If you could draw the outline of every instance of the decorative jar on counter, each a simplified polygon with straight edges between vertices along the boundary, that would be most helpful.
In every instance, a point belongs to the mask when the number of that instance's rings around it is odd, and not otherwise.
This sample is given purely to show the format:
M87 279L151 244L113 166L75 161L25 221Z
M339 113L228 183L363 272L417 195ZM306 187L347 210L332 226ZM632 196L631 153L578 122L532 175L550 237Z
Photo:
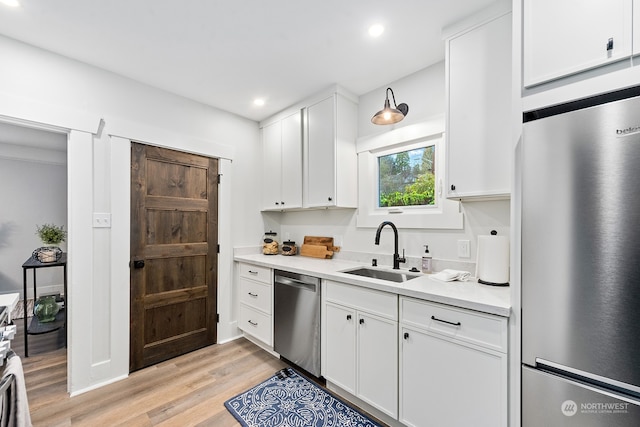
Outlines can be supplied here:
M277 233L272 231L264 232L263 241L263 254L268 255L275 255L279 253L279 245L277 239L276 240Z
M297 253L297 247L295 243L295 241L286 241L282 243L281 253L282 255L289 256L296 255Z

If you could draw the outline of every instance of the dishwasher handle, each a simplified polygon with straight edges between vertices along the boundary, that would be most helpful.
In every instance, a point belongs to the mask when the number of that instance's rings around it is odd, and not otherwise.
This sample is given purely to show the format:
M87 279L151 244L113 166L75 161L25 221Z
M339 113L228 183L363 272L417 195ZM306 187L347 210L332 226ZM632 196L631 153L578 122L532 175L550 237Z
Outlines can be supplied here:
M298 280L291 278L280 276L276 276L275 283L278 284L285 285L308 290L313 292L317 292L317 285L315 284L308 283Z

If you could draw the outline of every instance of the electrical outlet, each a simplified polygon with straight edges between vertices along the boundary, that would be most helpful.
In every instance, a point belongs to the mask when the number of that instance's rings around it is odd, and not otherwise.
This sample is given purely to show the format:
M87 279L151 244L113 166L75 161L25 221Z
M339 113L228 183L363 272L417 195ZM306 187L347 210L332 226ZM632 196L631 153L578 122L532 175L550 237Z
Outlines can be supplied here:
M463 258L470 258L470 241L468 240L458 240L457 243L457 247L458 257Z

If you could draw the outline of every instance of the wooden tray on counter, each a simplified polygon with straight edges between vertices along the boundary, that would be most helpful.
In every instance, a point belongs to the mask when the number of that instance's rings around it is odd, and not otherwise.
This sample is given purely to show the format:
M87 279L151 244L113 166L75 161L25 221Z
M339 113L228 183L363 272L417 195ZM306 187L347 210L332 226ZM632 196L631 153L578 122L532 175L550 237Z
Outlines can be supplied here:
M334 252L340 251L340 247L334 246L334 241L333 237L309 236L305 236L303 244L300 253L303 256L328 259L326 258L332 258Z

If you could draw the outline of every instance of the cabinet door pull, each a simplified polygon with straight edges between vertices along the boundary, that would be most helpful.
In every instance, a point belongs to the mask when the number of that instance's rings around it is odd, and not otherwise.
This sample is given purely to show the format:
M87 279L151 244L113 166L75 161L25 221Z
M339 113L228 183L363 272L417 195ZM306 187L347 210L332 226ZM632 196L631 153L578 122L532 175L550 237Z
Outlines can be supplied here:
M365 323L364 318L360 318L359 321L359 322L361 325Z
M613 49L614 44L613 42L613 38L609 38L606 46L606 50L608 51L612 51Z
M249 295L253 297L257 297L259 295L251 292L248 292L248 296Z
M452 191L455 191L456 187L453 183L450 187Z
M248 273L254 275L258 274L258 272L256 271L248 270Z
M248 323L254 326L258 326L258 323L256 322L251 321L253 320L248 320Z
M448 324L455 326L461 326L461 323L459 322L452 322L436 318L435 316L431 316L431 318L432 320Z
M407 332L404 333L404 338L405 340L409 338L409 333Z
M332 197L328 197L328 201L331 202L332 201Z
M348 320L351 320L352 316L350 314L346 316L347 321Z

